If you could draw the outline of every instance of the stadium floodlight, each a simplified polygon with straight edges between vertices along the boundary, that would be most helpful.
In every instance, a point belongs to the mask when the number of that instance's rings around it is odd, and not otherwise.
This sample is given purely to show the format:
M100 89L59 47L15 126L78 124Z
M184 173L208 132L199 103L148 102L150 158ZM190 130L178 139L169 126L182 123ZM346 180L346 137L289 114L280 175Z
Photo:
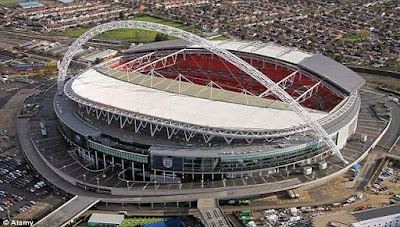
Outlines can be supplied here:
M230 52L211 43L210 41L186 31L168 26L150 22L136 21L130 20L128 21L118 21L102 24L95 27L86 32L74 41L65 54L59 68L57 85L60 92L63 89L64 83L69 65L76 52L81 49L82 45L95 36L110 30L123 29L141 29L151 31L159 32L183 39L199 46L213 53L231 63L256 80L282 101L289 105L304 121L315 133L320 140L324 141L329 148L345 163L347 164L339 149L328 134L317 121L313 120L309 113L292 97L283 89L277 84L258 70L248 63Z

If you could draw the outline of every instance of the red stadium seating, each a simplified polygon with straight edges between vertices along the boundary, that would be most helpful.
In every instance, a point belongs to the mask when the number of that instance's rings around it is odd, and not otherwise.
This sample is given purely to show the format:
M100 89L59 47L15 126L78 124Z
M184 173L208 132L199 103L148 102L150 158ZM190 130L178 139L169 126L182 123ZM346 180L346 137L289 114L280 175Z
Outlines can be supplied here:
M207 85L211 80L224 89L237 92L241 92L244 89L256 95L263 93L266 89L265 87L232 64L214 55L208 54L187 54L184 56L181 54L177 56L176 64L173 64L172 58L167 59L167 67L163 67L161 62L156 63L157 72L168 78L175 79L180 73L193 82L200 85ZM325 85L321 84L318 89L318 91L314 93L312 97L304 101L302 105L309 108L325 111L333 109L342 99L336 95ZM247 62L251 64L274 82L278 82L292 73L293 69L256 59L242 58ZM318 82L313 79L302 74L298 73L296 76L293 84L285 89L291 96L295 98L312 86ZM114 68L129 61L125 60L108 67ZM137 69L144 64L132 66L131 70ZM272 95L265 97L269 99L277 99ZM144 71L145 72L151 69L148 66ZM121 70L127 70L124 66Z

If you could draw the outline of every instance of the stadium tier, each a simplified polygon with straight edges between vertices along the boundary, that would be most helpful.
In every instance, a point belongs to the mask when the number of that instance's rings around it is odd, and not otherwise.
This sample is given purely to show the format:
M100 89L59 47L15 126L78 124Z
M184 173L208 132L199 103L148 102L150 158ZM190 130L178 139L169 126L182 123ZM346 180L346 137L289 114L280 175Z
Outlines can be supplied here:
M331 156L332 152L316 137L308 124L293 110L292 106L279 100L274 93L231 63L200 47L182 40L173 40L140 46L126 51L115 58L99 64L69 79L64 85L64 93L55 96L54 103L60 130L67 141L76 148L76 155L90 164L93 171L118 165L122 172L118 176L127 181L172 183L206 180L217 180L247 176L264 171L277 171L281 168L307 166ZM358 90L365 81L346 67L322 55L305 53L298 50L271 45L254 45L238 41L212 41L220 48L228 50L260 71L305 108L311 118L321 124L340 149L345 146L348 138L355 132L360 105Z

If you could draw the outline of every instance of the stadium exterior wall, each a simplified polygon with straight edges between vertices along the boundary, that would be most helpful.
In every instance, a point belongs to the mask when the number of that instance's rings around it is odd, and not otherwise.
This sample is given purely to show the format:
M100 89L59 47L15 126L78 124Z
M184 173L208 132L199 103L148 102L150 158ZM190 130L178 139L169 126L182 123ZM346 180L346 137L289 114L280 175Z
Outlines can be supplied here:
M196 160L191 157L177 151L175 159L172 163L177 160L183 162L177 164L178 168L167 168L159 164L164 161L164 158L175 158L170 152L164 154L150 151L148 155L136 154L132 153L123 155L119 153L129 153L110 147L103 145L99 146L99 144L86 137L87 140L84 146L74 143L74 145L79 147L80 152L84 159L96 161L90 157L90 153L96 152L105 154L107 157L112 156L117 159L125 157L124 162L127 162L128 167L133 165L142 169L144 174L150 175L154 174L154 178L158 173L183 174L191 174L194 179L194 175L211 174L226 174L230 176L239 176L256 174L262 172L279 171L280 168L286 169L298 165L302 165L311 161L315 162L323 159L332 153L317 142L308 152L307 146L303 145L289 148L299 156L303 151L304 156L296 158L290 162L282 164L269 163L269 166L259 166L262 168L241 168L231 171L220 169L209 169L205 166L201 166L194 171L195 169L190 170L183 168L184 160ZM340 122L341 127L334 131L329 132L331 136L336 139L336 143L338 147L343 148L346 143L348 138L354 133L358 117L358 113L360 102L356 103L352 111L348 116L344 125ZM59 121L62 126L61 129L69 128L69 133L63 132L64 135L72 135L66 138L70 141L74 140L73 132L83 137L83 133L75 130L68 126L68 122L63 122L62 117L59 117ZM247 160L256 160L256 156L249 154L242 157L231 157L228 162L237 162ZM210 161L217 160L220 164L222 159L227 159L216 154L209 159L201 159ZM280 157L288 157L282 152L275 153L275 158ZM259 155L260 161L262 155L269 155L273 151L267 151ZM56 102L54 102L55 107L56 109Z

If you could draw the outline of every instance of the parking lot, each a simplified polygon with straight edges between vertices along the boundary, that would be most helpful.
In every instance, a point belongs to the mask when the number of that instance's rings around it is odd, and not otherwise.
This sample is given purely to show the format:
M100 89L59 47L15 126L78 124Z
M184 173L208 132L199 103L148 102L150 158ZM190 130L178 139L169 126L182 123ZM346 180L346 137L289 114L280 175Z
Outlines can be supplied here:
M0 108L3 108L4 106L10 99L12 97L19 91L21 91L21 89L30 89L36 86L37 85L32 84L17 82L13 82L15 83L5 83L7 84L0 83Z
M2 149L2 153L0 155L0 218L3 219L11 218L18 214L25 212L41 200L53 191L46 185L46 183L40 180L29 167L21 155L20 151L16 148L16 139L4 139L7 138L15 138L6 134L6 135L1 136L0 148Z
M18 140L15 136L16 131L15 126L15 117L18 113L20 104L24 98L32 90L22 89L27 87L20 85L16 90L16 83L1 84L0 95L1 99L0 112L1 116L0 125L0 221L14 217L21 214L38 213L33 211L49 211L57 204L48 204L49 197L58 197L48 185L37 176L35 172L30 167L24 158L18 147ZM26 214L28 220L36 218ZM46 201L38 206L37 202ZM28 87L36 85L34 84Z
M387 167L383 168L376 180L372 185L370 189L372 193L378 194L387 194L391 195L396 193L400 193L400 184L399 186L400 178L400 168L396 167Z

